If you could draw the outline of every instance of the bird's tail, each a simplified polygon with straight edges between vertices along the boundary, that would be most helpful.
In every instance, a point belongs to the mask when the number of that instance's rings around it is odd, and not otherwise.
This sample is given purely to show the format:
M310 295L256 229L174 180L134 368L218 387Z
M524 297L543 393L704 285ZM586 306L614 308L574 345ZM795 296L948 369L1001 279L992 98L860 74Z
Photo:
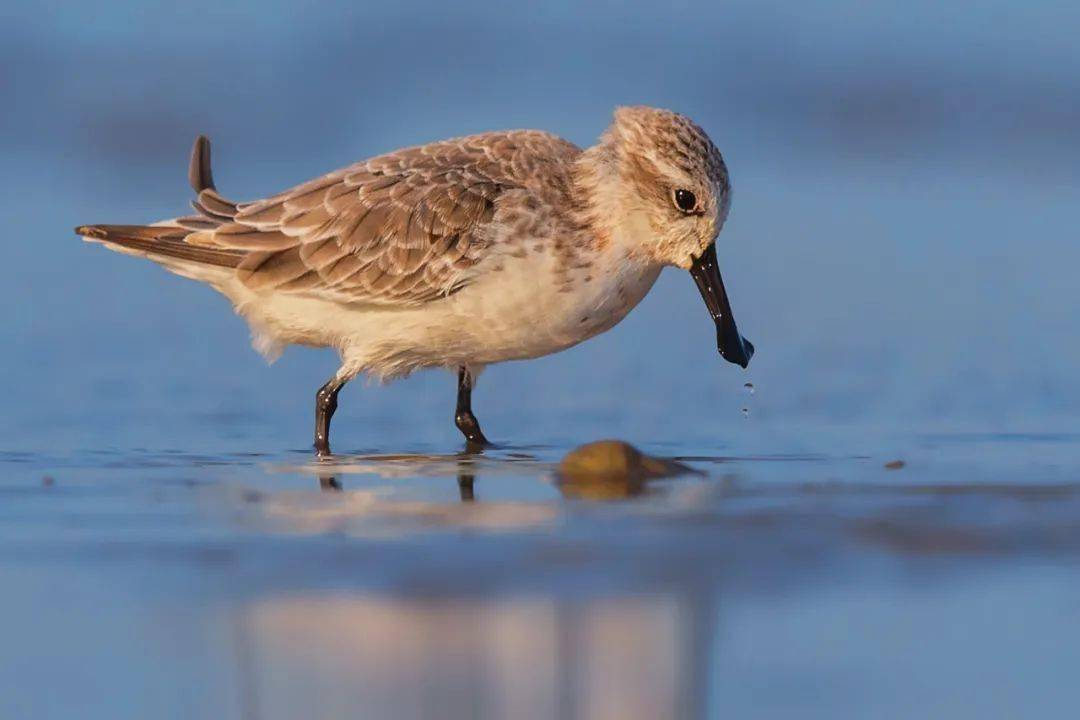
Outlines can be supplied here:
M237 205L218 194L214 186L210 164L210 142L205 136L199 136L194 143L189 169L189 181L197 196L191 203L199 215L178 218L148 225L130 225L108 224L85 225L75 228L75 232L88 241L101 243L113 250L148 258L179 274L204 280L227 269L236 268L247 253L242 251L208 246L197 242L200 231L211 230L233 219L237 212Z

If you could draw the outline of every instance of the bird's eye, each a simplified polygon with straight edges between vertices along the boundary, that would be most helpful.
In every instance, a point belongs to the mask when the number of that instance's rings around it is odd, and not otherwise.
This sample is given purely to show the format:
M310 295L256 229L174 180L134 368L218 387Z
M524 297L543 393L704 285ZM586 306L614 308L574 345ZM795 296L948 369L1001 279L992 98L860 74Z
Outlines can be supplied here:
M693 212L697 206L697 199L693 192L685 189L676 189L674 192L674 200L676 205L679 210L685 213Z

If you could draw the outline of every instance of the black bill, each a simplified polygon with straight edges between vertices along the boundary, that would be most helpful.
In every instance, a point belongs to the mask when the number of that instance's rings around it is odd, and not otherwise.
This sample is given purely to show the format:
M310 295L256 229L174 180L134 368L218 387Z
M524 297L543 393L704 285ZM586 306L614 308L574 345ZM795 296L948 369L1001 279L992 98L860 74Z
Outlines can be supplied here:
M718 350L724 359L746 369L754 352L753 344L739 334L726 292L717 266L715 243L713 243L693 262L690 272L716 325Z

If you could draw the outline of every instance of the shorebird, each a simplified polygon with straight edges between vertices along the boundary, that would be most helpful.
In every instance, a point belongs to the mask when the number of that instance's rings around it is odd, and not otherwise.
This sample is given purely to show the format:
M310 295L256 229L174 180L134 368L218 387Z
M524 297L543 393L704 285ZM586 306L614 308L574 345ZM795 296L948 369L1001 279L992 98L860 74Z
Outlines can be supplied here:
M597 144L584 150L552 134L534 130L491 132L402 149L350 165L268 198L247 202L229 201L216 190L211 172L209 140L201 136L194 142L189 171L196 214L144 225L86 225L75 233L111 249L148 258L175 273L207 283L227 297L250 326L254 347L271 361L289 344L336 348L341 367L316 393L314 447L320 457L330 454L329 427L343 386L360 373L388 381L422 368L443 367L457 373L456 424L471 449L489 444L471 408L471 393L477 376L487 364L542 356L568 348L613 327L646 295L666 265L689 270L715 323L720 356L746 368L754 346L739 334L718 268L715 242L729 212L731 193L726 163L706 133L686 116L662 109L621 106Z

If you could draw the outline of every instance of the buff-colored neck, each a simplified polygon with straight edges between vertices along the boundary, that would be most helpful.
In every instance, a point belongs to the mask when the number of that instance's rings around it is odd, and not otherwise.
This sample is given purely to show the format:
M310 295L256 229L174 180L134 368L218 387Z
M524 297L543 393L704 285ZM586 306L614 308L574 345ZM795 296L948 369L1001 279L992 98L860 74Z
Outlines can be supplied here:
M653 234L644 207L623 174L617 146L618 139L610 130L602 136L597 144L584 151L575 161L572 176L572 192L577 199L575 210L577 218L595 240L596 250L615 250L644 261L650 261L648 250Z

